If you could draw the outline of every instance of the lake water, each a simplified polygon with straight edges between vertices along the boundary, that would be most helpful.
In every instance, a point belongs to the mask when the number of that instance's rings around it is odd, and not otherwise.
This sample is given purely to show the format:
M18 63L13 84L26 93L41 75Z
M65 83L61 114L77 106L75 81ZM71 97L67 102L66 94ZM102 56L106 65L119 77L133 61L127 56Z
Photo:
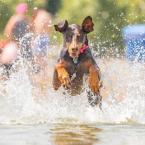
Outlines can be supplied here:
M75 123L77 124L67 123L53 123L55 124L34 125L1 125L0 128L0 144L3 145L144 145L145 143L145 126L139 125L117 125L101 124L83 124Z
M91 107L88 103L85 91L80 95L72 97L66 94L63 94L63 88L56 92L55 93L50 84L45 91L45 95L34 97L33 94L34 89L24 68L12 75L10 79L0 84L1 91L0 96L0 145L145 145L145 79L145 66L144 64L129 62L127 60L119 59L106 59L104 60L97 60L97 61L102 73L103 88L100 90L103 97L102 110L97 107ZM49 62L52 67L54 62L50 60ZM52 74L51 68L48 75Z

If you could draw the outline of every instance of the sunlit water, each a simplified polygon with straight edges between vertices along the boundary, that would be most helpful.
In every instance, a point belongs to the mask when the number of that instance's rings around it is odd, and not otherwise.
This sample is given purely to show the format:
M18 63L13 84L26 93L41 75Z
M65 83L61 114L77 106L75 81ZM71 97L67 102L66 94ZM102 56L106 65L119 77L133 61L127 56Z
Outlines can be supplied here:
M48 85L45 89L44 94L36 94L39 89L33 86L28 75L27 70L24 66L18 71L12 74L9 80L2 82L0 85L1 90L0 95L0 145L145 145L145 139L144 137L145 133L145 93L145 67L144 63L130 62L124 59L113 58L103 59L96 59L97 62L101 70L103 85L101 92L103 97L102 110L97 107L91 107L88 103L85 91L80 95L72 97L66 94L64 96L62 87L59 91L55 92L52 88L51 83L53 68L55 62L54 57L49 57L48 77L50 78ZM32 76L36 79L39 76Z

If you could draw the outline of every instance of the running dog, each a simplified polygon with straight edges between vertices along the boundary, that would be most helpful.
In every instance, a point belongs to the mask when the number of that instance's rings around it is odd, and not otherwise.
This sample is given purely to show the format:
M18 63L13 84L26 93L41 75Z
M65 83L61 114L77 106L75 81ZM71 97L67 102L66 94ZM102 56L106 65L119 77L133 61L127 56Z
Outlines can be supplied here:
M67 89L70 94L73 95L80 94L82 89L83 81L83 77L86 73L88 77L88 84L91 91L88 92L89 101L91 104L93 106L101 103L101 97L99 92L100 90L100 73L99 68L96 63L92 55L90 48L89 49L87 34L93 31L93 27L94 25L92 19L92 17L88 16L83 20L83 21L81 26L76 24L73 24L69 25L67 20L61 22L56 25L54 25L56 31L62 33L64 40L63 48L60 54L60 57L57 64L56 64L53 77L53 86L55 90L58 90L60 86L62 86ZM95 101L94 99L92 103L92 96L96 96Z

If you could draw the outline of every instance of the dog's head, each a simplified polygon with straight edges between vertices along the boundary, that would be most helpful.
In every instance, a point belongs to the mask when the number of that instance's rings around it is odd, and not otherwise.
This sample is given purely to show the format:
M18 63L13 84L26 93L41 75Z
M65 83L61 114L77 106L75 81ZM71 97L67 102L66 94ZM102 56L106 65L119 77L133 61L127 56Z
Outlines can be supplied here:
M85 45L87 45L87 34L91 32L92 30L93 32L93 27L94 25L92 21L92 17L88 16L83 20L83 21L81 26L76 24L73 24L69 25L67 20L64 21L59 23L56 25L54 25L56 31L58 31L62 33L64 38L64 46L68 49L69 55L73 58L78 57L81 52L82 47Z

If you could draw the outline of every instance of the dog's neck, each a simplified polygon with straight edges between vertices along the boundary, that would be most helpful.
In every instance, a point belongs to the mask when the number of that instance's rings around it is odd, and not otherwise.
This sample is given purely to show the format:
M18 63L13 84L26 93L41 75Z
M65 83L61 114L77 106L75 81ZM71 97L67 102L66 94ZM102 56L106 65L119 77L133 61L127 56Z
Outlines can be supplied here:
M78 57L71 58L73 59L74 64L77 64L78 62Z

